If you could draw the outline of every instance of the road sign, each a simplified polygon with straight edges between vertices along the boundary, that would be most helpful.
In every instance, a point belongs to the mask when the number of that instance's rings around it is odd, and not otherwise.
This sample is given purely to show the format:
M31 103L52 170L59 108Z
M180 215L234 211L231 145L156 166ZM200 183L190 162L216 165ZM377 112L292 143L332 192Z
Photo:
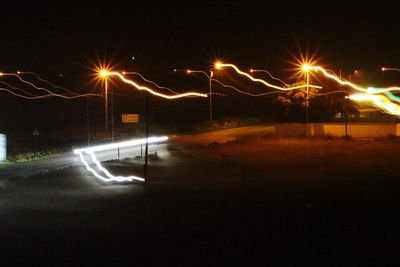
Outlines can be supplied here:
M37 128L36 127L33 133L33 136L39 136L39 132Z
M138 123L139 121L139 114L122 114L122 123Z

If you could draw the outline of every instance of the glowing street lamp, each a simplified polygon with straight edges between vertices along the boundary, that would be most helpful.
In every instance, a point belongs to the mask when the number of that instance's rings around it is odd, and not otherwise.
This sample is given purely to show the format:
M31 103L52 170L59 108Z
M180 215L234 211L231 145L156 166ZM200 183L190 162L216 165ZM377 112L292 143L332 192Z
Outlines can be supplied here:
M309 83L311 66L307 64L303 64L301 67L302 72L305 74L306 78L306 135L308 138L309 134Z
M105 101L105 131L108 132L108 81L109 71L105 69L100 69L98 73L98 77L104 81ZM113 136L113 133L112 134Z
M209 70L210 74L209 76L205 71L199 70L195 70L187 69L186 72L187 74L196 73L201 73L205 75L209 80L209 96L208 94L209 100L209 119L210 123L213 119L212 106L212 81L214 74L214 72L212 68ZM177 71L182 71L180 70L174 69L175 73ZM216 66L217 62L215 65L215 69L219 69Z

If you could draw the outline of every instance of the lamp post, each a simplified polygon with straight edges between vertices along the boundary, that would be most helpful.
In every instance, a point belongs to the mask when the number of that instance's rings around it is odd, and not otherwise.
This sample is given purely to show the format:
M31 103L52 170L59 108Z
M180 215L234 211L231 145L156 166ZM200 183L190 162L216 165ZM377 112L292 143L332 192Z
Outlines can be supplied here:
M307 84L306 91L306 128L307 126L306 133L307 138L309 135L309 82L310 76L308 70L306 73L306 86Z
M310 69L311 66L307 64L303 64L301 68L302 68L302 72L305 74L306 82L306 136L309 137L309 83L310 77L309 73Z
M105 69L100 69L98 75L104 82L104 87L105 101L104 105L105 111L105 132L108 132L108 124L109 120L108 111L108 93L109 89L108 82L109 71ZM112 131L111 133L112 141L114 141L114 122L113 113L114 109L113 104L113 95L111 101L111 105L112 112L111 117L112 115L111 121Z
M108 132L108 82L106 78L104 80L104 87L105 101L104 105L105 111L105 132Z
M212 99L212 81L214 74L213 68L209 70L210 74L208 74L204 71L200 70L195 70L187 69L186 72L187 74L196 73L200 73L206 76L209 80L209 96L208 94L209 102L209 121L211 122L213 119ZM181 71L183 70L174 69L174 72Z
M209 121L211 122L213 120L212 113L212 82L213 72L210 68L209 88Z
M345 138L348 139L349 137L348 131L349 117L349 103L350 103L349 99L349 95L347 92L345 96L344 110L345 128ZM356 74L360 72L358 70L354 70L354 71L350 73L348 77L348 81L351 82L352 78L352 74ZM339 78L342 79L342 69L339 69Z

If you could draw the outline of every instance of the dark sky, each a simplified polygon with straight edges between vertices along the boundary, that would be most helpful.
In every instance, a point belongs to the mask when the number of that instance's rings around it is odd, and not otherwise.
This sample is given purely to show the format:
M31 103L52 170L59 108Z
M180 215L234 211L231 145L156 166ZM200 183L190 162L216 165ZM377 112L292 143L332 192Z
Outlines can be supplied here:
M27 68L37 71L69 70L83 68L97 57L111 59L123 66L134 65L130 57L135 56L137 66L156 71L165 71L165 67L180 65L208 65L215 57L222 57L237 64L271 66L290 59L290 52L297 54L297 47L312 52L319 50L318 55L324 56L325 63L358 67L371 67L377 64L391 63L395 64L400 61L398 25L398 17L395 7L381 1L371 5L366 1L340 4L336 3L298 1L297 5L288 1L245 1L241 2L229 1L187 1L183 3L170 1L109 1L105 3L64 3L57 1L33 1L29 4L10 4L1 7L2 12L0 55L0 65L2 69L14 69Z
M91 73L90 66L99 59L114 63L117 69L136 70L162 84L181 87L190 81L175 77L171 69L191 67L207 69L216 57L239 65L244 68L257 67L269 69L283 78L290 74L281 71L292 67L287 61L293 61L292 55L299 56L299 50L322 57L321 63L334 69L342 68L344 72L356 69L363 70L376 70L382 66L400 66L400 52L398 48L400 39L397 7L382 1L353 1L349 3L333 1L298 1L294 4L289 1L115 1L92 3L63 3L59 1L34 1L26 3L13 3L1 4L0 51L0 71L30 70L50 79L62 73L64 78L55 82L86 88ZM14 108L26 113L26 109L13 104Z

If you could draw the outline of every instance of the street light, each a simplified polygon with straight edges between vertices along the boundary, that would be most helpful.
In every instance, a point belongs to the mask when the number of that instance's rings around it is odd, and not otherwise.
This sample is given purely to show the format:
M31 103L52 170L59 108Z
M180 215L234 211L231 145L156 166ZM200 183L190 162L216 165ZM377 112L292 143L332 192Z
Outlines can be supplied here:
M187 69L186 72L187 74L196 73L201 73L205 75L209 80L209 119L210 123L213 119L212 106L212 80L214 75L214 71L211 67L209 71L210 72L209 76L205 71L199 70L195 70ZM174 69L174 72L181 71L183 70ZM219 69L216 66L215 67L215 69ZM214 65L218 64L218 61L217 63Z
M310 74L311 66L307 64L303 64L301 68L306 77L306 135L308 138L309 134L309 84Z
M105 99L105 131L108 132L108 77L110 73L110 71L106 69L100 69L98 73L99 78L101 78L102 79L104 83ZM112 126L112 141L114 141L114 128L113 109L113 96L111 105L112 111L112 120L111 122Z

